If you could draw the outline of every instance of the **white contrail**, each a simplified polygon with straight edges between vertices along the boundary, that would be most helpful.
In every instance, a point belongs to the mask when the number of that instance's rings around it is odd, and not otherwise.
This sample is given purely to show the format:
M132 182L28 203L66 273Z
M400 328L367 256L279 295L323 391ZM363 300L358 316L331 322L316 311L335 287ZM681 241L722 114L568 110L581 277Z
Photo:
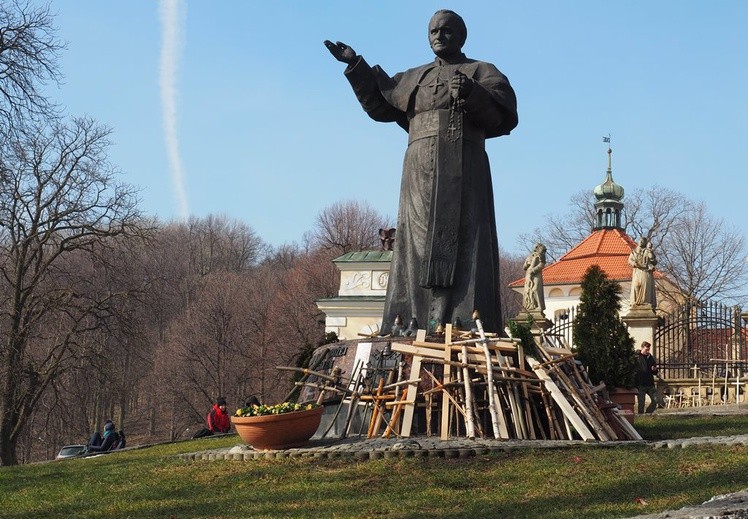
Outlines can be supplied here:
M178 60L181 48L181 42L184 13L179 11L183 4L180 0L160 0L159 11L162 28L162 42L159 72L159 83L161 96L163 120L167 153L179 209L179 214L182 220L188 219L189 212L185 186L185 176L179 152L179 144L177 132L177 115L176 102L177 94L176 81Z

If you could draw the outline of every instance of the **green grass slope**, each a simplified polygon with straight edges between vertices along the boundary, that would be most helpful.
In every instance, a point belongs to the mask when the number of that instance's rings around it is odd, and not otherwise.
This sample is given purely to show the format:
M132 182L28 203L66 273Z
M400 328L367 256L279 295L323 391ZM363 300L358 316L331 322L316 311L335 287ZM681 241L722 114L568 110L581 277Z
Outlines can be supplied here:
M579 518L627 517L699 503L716 494L748 488L748 448L741 446L708 446L679 449L654 449L639 447L601 448L587 447L552 450L524 449L461 460L407 458L363 462L301 458L247 461L184 461L175 454L236 445L239 437L229 436L155 446L90 458L0 468L0 518L131 518L326 517L354 518L367 517L408 518L426 517ZM738 434L748 433L748 416L711 417L657 417L637 419L637 427L647 439Z

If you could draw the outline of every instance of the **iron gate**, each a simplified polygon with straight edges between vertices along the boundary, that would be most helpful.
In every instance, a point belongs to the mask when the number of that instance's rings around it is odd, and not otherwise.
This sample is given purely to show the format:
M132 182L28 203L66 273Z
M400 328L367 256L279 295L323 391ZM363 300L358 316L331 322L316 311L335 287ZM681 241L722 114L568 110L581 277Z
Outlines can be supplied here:
M746 344L748 336L748 328L741 318L741 309L737 306L732 307L713 302L696 302L683 305L671 314L661 319L654 336L653 354L657 358L661 376L666 379L736 376L743 377L748 371Z
M547 333L557 335L563 337L565 343L571 347L573 343L573 324L577 314L577 307L575 306L566 310L558 315L557 315L552 327L547 330Z

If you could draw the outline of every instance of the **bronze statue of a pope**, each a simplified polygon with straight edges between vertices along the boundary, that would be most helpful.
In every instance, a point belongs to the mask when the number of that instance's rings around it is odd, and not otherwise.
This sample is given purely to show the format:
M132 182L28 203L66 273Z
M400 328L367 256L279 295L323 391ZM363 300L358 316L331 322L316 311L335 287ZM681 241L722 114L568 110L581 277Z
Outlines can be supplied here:
M389 279L381 330L388 332L398 315L407 321L415 317L421 327L433 328L439 323L470 321L473 310L479 310L485 330L501 332L502 322L499 295L499 263L492 183L488 158L485 152L485 139L509 134L518 122L515 94L506 77L492 64L467 58L461 51L468 35L464 20L453 11L439 10L432 16L428 28L428 39L436 58L431 63L389 76L378 66L371 66L349 46L341 42L324 41L332 56L347 65L344 73L364 110L375 121L395 122L408 132L408 146L404 160L397 223L397 238Z

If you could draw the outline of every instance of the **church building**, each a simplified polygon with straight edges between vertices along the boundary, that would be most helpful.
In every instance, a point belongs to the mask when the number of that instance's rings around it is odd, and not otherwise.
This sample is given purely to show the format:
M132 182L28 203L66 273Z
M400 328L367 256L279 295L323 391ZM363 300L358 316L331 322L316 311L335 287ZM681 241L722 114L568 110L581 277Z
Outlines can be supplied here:
M625 232L622 219L624 188L613 180L611 160L612 150L608 148L608 167L604 182L594 188L595 204L595 220L592 233L558 259L559 260L545 267L542 274L546 309L544 316L555 323L570 317L570 312L579 304L581 292L581 281L587 269L592 265L597 265L606 273L609 278L620 283L622 288L621 300L622 306L621 315L627 314L630 308L629 300L633 270L628 261L630 254L638 244ZM523 290L524 279L519 279L509 284L511 288L521 294ZM654 276L661 284L665 279L661 272L655 271ZM664 298L657 298L659 302Z

